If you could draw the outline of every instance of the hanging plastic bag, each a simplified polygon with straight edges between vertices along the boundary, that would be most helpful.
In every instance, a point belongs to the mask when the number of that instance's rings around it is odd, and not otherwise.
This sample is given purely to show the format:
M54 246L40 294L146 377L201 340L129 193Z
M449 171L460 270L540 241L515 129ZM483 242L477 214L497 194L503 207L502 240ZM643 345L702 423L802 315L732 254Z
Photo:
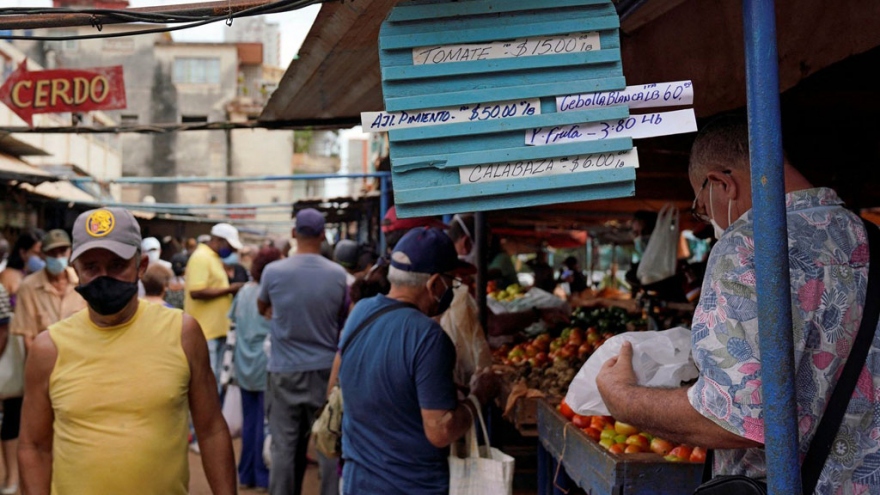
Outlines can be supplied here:
M679 237L679 210L671 203L667 203L659 212L655 227L646 247L637 270L637 277L644 286L675 276Z
M679 387L682 383L695 379L699 374L691 355L691 331L683 326L663 331L645 331L624 333L608 339L586 362L575 377L570 385L565 401L576 413L583 415L610 415L599 393L596 383L596 378L601 368L607 360L618 355L624 340L633 343L633 366L639 385L655 387Z
M222 408L222 414L228 425L232 438L237 438L241 436L243 424L243 413L241 397L241 393L238 386L233 384L227 387Z
M469 384L472 375L479 369L490 366L492 362L491 352L484 333L480 325L476 303L470 295L467 287L464 285L454 290L455 294L453 301L449 309L441 317L440 324L455 345L457 360L454 372L454 379L457 384L465 386Z

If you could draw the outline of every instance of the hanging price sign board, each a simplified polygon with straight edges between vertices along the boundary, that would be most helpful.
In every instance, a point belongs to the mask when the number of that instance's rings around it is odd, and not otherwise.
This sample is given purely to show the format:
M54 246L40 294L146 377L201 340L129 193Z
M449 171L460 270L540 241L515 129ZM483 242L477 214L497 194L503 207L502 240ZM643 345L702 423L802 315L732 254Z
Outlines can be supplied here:
M385 112L362 113L362 127L369 132L388 132L397 212L400 217L445 214L632 196L638 159L632 140L643 136L685 132L679 116L631 114L629 109L689 105L694 91L689 82L627 87L620 59L619 19L611 0L415 0L397 5L382 25L379 42Z

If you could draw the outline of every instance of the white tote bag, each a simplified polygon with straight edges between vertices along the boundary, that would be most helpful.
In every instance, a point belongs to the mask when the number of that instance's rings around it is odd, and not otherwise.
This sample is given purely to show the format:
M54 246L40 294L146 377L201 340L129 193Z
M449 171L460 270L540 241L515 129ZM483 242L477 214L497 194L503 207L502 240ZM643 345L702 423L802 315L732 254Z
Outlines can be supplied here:
M468 457L460 458L455 454L453 447L449 459L450 481L450 495L512 495L512 488L515 462L514 458L489 445L488 435L479 404L474 400L478 415L479 423L487 444L480 448L477 443L476 426L465 436L469 439L469 450Z

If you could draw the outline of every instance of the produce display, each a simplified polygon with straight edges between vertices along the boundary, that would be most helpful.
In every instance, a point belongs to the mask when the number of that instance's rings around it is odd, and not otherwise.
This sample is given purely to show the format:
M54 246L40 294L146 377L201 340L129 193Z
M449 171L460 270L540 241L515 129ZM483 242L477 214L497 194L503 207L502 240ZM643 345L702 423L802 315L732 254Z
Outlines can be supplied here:
M575 413L563 400L558 407L560 414L570 421L573 426L581 430L591 439L613 454L652 453L656 454L671 462L685 462L704 463L706 456L706 450L701 447L694 447L683 444L676 445L662 438L653 436L645 432L639 432L636 427L616 420L610 416L583 416Z
M504 302L515 300L524 297L526 292L519 284L510 284L507 288L499 290L498 289L495 281L490 281L487 286L487 295L488 297L497 301Z
M645 328L642 318L635 318L620 308L587 309L579 308L572 315L570 323L514 345L502 345L493 352L493 357L496 363L514 368L512 381L525 380L528 388L539 390L550 396L564 396L570 383L578 371L591 354L609 338L618 333Z

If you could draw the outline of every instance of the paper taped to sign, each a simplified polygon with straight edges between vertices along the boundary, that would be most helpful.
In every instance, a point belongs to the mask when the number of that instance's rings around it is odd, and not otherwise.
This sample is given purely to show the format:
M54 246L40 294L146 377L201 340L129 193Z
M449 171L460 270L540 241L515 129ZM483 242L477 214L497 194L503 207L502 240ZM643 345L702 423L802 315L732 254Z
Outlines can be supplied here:
M460 184L474 184L516 179L523 179L624 168L639 168L637 148L624 151L579 155L557 158L547 158L465 167L459 167Z
M392 129L409 128L465 122L484 121L535 115L540 115L540 99L527 99L515 101L497 102L435 109L394 112L362 112L362 127L365 132L386 132Z
M649 108L692 105L694 95L692 81L677 81L671 82L631 86L619 91L609 91L556 97L557 111L562 112L623 105L633 108Z
M588 52L601 49L600 36L598 32L576 33L558 36L522 38L509 41L497 41L484 43L419 47L412 50L413 65L432 65L446 63L539 56Z
M635 115L625 119L551 127L539 128L526 131L525 144L529 146L538 146L609 139L627 137L635 139L647 138L693 132L697 131L695 114L693 109L686 109L677 111Z

